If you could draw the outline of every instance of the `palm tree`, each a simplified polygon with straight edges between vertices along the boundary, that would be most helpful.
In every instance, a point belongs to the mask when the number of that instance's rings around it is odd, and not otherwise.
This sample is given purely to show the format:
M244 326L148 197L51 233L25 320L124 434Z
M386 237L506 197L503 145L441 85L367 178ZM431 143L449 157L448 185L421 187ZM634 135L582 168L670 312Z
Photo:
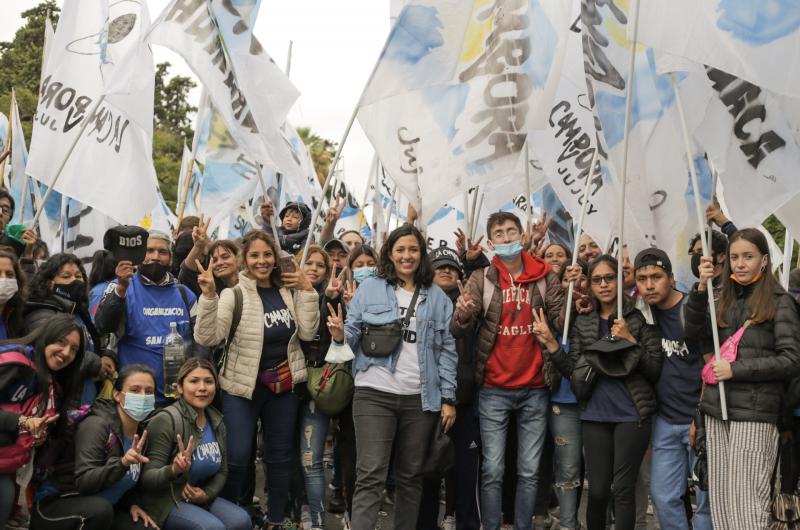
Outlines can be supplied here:
M320 185L323 186L331 165L333 158L336 153L336 148L337 144L314 133L312 133L310 127L299 127L297 130L299 136L308 148L313 162Z

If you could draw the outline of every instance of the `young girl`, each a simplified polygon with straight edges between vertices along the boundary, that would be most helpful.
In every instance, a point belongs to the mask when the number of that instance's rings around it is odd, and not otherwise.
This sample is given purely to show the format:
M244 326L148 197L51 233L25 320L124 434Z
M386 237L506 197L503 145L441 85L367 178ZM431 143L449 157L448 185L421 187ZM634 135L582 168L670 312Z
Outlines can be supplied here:
M700 281L690 294L685 313L687 335L707 339L711 337L711 325L719 327L719 339L722 344L744 327L735 362L713 361L713 373L717 381L724 381L724 390L727 403L728 421L722 421L719 384L706 384L699 408L705 416L710 501L713 525L716 530L766 529L770 522L770 493L778 446L778 431L776 425L780 416L786 381L800 375L800 318L795 300L780 287L773 274L767 241L759 230L749 228L736 231L730 238L719 303L716 308L717 322L711 322L708 310L707 282L714 277L714 258L703 257L699 268Z

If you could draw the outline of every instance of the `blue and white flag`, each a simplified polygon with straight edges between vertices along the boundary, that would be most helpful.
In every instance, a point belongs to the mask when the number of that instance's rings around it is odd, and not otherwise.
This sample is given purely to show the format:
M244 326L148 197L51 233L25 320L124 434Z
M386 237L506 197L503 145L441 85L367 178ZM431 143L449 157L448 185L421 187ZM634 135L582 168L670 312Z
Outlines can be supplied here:
M652 47L720 70L774 93L800 98L800 2L793 0L639 0L641 13L638 40Z
M569 3L562 0L412 0L402 10L387 40L375 73L363 94L358 119L386 170L418 211L423 223L428 222L451 197L472 187L512 173L521 166L519 160L529 129L544 126L557 84L569 23Z

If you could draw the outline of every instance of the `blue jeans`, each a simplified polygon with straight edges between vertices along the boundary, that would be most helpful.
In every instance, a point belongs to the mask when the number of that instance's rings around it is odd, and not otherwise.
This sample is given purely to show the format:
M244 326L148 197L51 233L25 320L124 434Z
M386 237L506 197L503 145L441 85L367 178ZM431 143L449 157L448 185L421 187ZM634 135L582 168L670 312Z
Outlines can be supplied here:
M656 416L651 442L652 460L651 474L654 479L651 483L651 494L661 530L688 530L689 526L682 497L687 489L687 481L694 468L696 457L693 450L689 445L689 435L690 425L678 425L669 423L660 416ZM696 491L697 509L693 519L692 527L696 530L712 530L712 526L708 493L703 491L698 487Z
M301 409L300 454L305 481L305 485L312 522L312 528L323 528L325 516L325 480L323 462L325 444L329 423L329 417L317 409L314 401L310 399L303 403Z
M233 503L218 497L205 507L199 506L185 502L180 502L178 506L170 512L164 524L164 530L252 530L252 522L248 513L242 508Z
M578 528L578 498L579 489L582 483L582 431L580 419L580 407L576 404L551 403L550 416L550 431L554 441L555 473L555 486L560 508L560 528L573 530Z
M228 477L221 497L238 504L249 504L251 500L244 498L247 485L248 471L253 465L253 444L257 420L261 418L263 439L263 458L267 465L267 484L269 492L268 506L270 523L279 524L283 521L285 509L288 501L292 465L297 454L296 431L299 402L297 395L292 391L275 395L261 383L257 383L251 399L234 396L223 392L223 412L227 435Z
M515 500L515 530L531 530L536 497L538 467L546 433L549 395L545 389L529 389L511 390L488 388L480 388L478 405L483 457L481 489L481 512L484 530L498 530L501 524L502 486L504 467L504 457L509 418L516 413L518 446L517 471L517 486Z

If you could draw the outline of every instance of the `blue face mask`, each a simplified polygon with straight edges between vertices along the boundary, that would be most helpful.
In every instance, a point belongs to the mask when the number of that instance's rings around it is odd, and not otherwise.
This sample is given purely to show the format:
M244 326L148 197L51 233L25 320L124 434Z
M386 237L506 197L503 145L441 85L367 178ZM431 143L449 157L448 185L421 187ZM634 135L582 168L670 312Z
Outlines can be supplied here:
M356 282L360 283L364 281L369 278L376 276L377 272L376 267L362 267L353 271L353 277Z
M495 254L504 260L511 260L519 256L522 250L521 243L518 241L510 243L495 245L494 250Z
M138 422L142 421L154 410L155 400L155 394L125 393L125 401L123 407L124 410L130 417Z

